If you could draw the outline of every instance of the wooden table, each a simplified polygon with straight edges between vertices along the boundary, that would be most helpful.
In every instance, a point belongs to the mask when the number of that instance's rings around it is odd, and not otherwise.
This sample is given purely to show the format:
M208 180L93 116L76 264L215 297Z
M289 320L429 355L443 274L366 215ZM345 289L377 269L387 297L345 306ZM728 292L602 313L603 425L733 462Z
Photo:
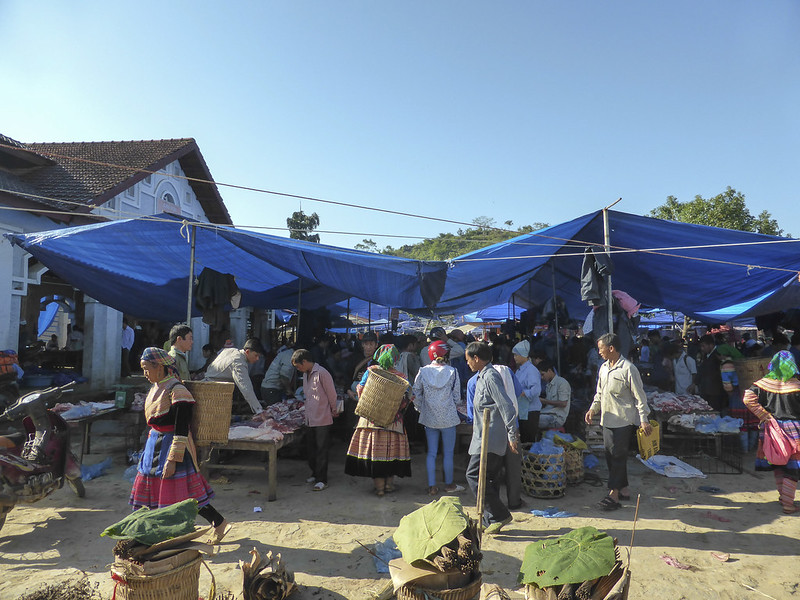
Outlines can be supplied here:
M95 421L121 415L127 410L123 408L113 407L79 418L66 420L68 425L82 426L82 436L80 456L79 459L82 464L84 454L89 454L91 449L91 426Z
M206 478L208 478L208 471L213 465L210 461L212 450L232 450L262 452L266 452L268 459L268 463L266 467L267 473L268 492L267 501L275 501L277 497L277 453L279 449L295 441L300 435L300 430L292 433L284 434L284 438L279 441L239 440L230 440L225 443L214 443L198 448L201 471ZM236 465L226 464L218 466L219 468L235 470L261 470L265 467L254 465Z

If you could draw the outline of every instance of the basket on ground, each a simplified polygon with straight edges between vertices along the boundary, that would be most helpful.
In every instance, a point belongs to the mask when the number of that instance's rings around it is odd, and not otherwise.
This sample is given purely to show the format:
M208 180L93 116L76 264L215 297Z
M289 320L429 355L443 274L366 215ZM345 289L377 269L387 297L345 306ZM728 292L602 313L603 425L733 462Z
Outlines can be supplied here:
M566 484L565 453L549 454L537 454L529 452L532 444L522 444L522 486L528 495L539 498L551 498L563 496Z
M172 570L156 575L133 575L117 564L113 565L111 570L112 578L116 583L114 596L121 600L197 600L199 593L199 585L200 565L203 558L199 556L190 562Z
M231 382L217 382L196 381L183 383L195 399L191 428L194 439L196 445L209 445L213 443L224 443L228 442L233 395L235 384Z
M418 587L412 584L406 584L397 589L396 594L397 600L472 600L480 591L482 580L480 572L475 579L465 586L458 588L440 590Z
M408 387L407 381L381 368L371 368L366 382L355 410L355 414L366 418L377 425L385 427L392 423L399 408L403 397Z
M565 447L565 453L564 457L566 478L566 483L572 485L581 483L584 479L584 472L583 455L582 451L571 447Z

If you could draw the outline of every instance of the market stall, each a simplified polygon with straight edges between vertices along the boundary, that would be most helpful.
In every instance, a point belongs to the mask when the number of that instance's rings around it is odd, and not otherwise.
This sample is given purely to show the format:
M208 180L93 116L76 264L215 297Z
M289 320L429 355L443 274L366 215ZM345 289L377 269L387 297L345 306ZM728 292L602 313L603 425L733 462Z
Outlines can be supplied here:
M663 453L670 454L707 474L712 473L738 474L742 472L742 457L738 442L739 429L741 425L741 420L722 416L716 411L700 396L691 394L679 394L646 386L647 402L651 409L651 419L659 423L662 433Z
M266 470L268 487L267 500L274 501L277 497L277 466L278 450L296 441L301 439L305 421L304 404L300 399L289 399L266 407L267 417L264 421L238 420L231 424L222 436L216 438L200 436L198 440L199 459L202 473L208 478L208 470L214 467L219 458L219 450L263 453L267 460L266 466L249 464L224 464L226 470ZM220 383L196 382L191 387L196 400L203 396L202 387Z

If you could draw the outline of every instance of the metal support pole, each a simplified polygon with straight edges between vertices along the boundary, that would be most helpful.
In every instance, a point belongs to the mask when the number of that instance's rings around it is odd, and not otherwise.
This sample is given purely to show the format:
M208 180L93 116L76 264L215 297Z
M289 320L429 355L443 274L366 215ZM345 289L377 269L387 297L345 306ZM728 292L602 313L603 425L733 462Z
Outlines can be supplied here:
M196 226L192 224L189 234L191 238L190 263L189 268L188 292L187 299L187 311L186 324L191 327L192 308L193 288L196 240Z
M555 270L553 261L551 261L553 296L554 315L555 321L556 345L556 361L558 372L561 373L561 364L560 360L561 356L560 351L560 331L558 317Z
M301 314L301 308L302 286L302 280L298 278L298 291L297 314L296 325L295 342L296 345L299 341L300 326ZM297 348L297 345L294 347Z
M618 200L603 209L604 241L604 247L606 252L610 257L610 229L608 212L610 208L620 202L623 198L619 198ZM611 276L607 275L608 323L608 329L609 333L614 333L613 320L613 306L612 283Z

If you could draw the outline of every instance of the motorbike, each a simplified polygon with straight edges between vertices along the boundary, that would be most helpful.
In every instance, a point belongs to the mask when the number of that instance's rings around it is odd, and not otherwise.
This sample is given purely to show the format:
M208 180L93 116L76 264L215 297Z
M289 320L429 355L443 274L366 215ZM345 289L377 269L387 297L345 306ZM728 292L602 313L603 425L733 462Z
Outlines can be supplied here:
M4 524L8 513L19 503L33 503L47 496L64 485L65 481L78 497L85 497L85 490L81 477L81 464L71 449L67 422L48 408L48 403L56 401L73 382L67 385L29 392L20 397L0 415L0 424L21 421L21 431L0 434L0 529Z

